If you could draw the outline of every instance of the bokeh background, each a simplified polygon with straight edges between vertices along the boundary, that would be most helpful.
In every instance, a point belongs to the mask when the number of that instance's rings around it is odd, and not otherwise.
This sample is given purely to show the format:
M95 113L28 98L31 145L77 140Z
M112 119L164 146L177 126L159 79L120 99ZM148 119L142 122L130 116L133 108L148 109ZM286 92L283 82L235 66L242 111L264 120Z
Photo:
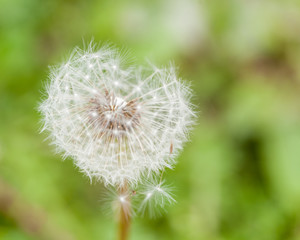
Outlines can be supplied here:
M101 208L102 184L92 183L74 167L71 160L62 161L45 139L46 134L39 134L39 115L36 110L48 72L48 65L61 62L76 45L82 46L93 38L95 42L112 42L121 48L129 49L137 64L145 63L147 59L162 67L173 60L179 68L179 75L192 84L195 95L193 101L199 113L197 125L191 135L191 142L187 144L179 159L175 169L166 173L167 181L176 187L177 204L169 207L166 214L155 219L135 217L131 230L131 239L216 240L230 239L289 240L300 239L300 20L300 2L291 0L225 0L160 0L144 1L124 0L90 1L68 0L0 0L0 240L70 240L116 239L117 226L113 218L104 214Z

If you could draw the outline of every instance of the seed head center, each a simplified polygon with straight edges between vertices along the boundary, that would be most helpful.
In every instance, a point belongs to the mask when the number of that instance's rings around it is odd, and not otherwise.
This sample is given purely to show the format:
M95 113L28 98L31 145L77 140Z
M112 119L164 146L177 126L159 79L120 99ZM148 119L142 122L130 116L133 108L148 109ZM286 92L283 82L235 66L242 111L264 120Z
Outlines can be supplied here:
M97 98L92 98L89 105L90 117L89 121L97 130L97 134L104 135L111 137L116 137L123 136L131 132L137 127L140 121L139 105L138 105L136 100L132 100L128 102L122 98L106 92L104 96L99 95Z

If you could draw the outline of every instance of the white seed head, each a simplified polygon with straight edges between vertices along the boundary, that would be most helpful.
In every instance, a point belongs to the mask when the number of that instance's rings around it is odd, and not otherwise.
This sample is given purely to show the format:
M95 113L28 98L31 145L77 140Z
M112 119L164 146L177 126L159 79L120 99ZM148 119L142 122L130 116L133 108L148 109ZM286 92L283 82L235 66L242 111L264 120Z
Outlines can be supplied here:
M90 46L87 50L76 49L68 61L64 64L52 69L49 78L50 82L46 89L46 99L40 104L40 111L43 116L44 126L43 130L48 130L53 143L64 153L64 157L72 157L76 165L90 177L95 177L108 185L122 186L126 183L131 184L137 183L142 176L148 176L174 164L174 160L182 145L187 139L187 133L193 121L193 111L189 102L190 90L176 75L173 67L161 69L154 68L153 72L138 68L123 67L121 58L116 50L108 47L102 47L99 51Z

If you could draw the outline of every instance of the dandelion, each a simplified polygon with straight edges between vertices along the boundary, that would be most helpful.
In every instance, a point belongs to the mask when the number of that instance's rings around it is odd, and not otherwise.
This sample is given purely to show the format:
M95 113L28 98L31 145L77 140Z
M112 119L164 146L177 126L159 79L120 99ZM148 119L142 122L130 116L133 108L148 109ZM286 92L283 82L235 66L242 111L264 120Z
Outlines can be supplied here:
M172 168L176 157L187 139L187 134L193 122L194 114L190 102L190 89L176 75L174 67L159 69L153 66L150 70L140 67L129 67L125 65L123 59L116 49L105 46L97 50L91 44L87 50L76 48L71 56L65 63L51 69L49 80L46 90L46 96L39 109L43 116L44 130L48 131L53 144L57 146L58 151L63 154L64 158L71 157L77 167L89 177L94 178L102 182L107 186L114 186L120 194L119 202L128 209L132 189L139 183L160 173L166 168ZM127 209L124 218L128 219Z

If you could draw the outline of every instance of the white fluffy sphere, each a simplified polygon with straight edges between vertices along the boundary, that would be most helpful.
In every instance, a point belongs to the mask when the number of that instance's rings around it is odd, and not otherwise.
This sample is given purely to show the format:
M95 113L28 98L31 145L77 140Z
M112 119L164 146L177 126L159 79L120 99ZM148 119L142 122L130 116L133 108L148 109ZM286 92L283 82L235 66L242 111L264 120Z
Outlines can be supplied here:
M40 104L40 111L43 116L44 126L43 130L48 130L53 143L64 153L64 157L72 157L78 167L90 177L95 177L106 184L121 186L125 183L134 184L143 176L151 175L166 167L171 167L178 152L186 140L188 128L192 125L193 111L189 102L190 94L189 88L181 81L177 77L173 68L158 69L154 67L151 73L141 68L124 67L117 50L109 47L103 47L99 50L95 50L91 47L87 50L76 49L67 62L51 70L50 81L46 89L46 99Z

